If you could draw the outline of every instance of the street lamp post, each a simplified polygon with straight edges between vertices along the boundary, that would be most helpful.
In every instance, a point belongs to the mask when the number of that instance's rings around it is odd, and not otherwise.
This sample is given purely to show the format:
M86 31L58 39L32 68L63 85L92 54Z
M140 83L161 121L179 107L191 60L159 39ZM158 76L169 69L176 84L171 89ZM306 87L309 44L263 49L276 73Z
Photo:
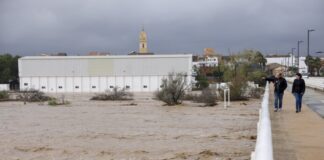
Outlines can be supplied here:
M309 42L310 37L309 39L310 32L315 31L314 29L308 29L307 32L307 56L310 56L309 51L310 53L310 46L309 48L310 44L310 40ZM309 73L309 67L307 67L307 73Z
M310 46L309 48L310 44L310 39L309 41L310 37L309 39L310 35L310 32L315 31L314 29L308 29L307 32L307 56L310 56L309 51L310 53Z
M300 43L303 43L303 41L299 40L297 44L297 61L298 73L299 71L299 61L300 53L299 55L300 47Z

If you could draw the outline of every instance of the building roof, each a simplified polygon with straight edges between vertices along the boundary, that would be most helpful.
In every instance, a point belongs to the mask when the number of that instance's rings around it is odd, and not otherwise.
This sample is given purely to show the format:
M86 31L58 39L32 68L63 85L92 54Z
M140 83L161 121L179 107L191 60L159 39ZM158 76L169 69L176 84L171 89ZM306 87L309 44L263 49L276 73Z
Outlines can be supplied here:
M192 54L173 54L171 55L140 55L142 56L134 55L116 55L98 56L26 56L19 58L22 59L130 59L147 58L166 58L175 57L173 58L180 57L192 57Z

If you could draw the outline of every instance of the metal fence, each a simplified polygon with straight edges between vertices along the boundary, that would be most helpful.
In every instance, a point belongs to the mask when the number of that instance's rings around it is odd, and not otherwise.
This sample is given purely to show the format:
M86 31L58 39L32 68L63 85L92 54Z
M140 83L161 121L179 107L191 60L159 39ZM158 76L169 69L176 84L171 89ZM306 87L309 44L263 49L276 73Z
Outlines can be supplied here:
M273 155L272 136L271 125L269 109L269 83L267 82L261 108L259 112L259 121L257 127L257 138L256 142L255 151L251 153L251 160L273 160Z

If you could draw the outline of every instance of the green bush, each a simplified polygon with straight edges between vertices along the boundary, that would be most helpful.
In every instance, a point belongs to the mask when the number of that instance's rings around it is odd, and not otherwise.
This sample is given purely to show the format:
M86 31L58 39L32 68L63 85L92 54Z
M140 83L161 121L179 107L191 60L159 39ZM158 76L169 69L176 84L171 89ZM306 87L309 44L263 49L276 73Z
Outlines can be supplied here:
M202 75L198 75L196 78L197 83L195 84L196 88L201 89L203 89L209 87L209 83L207 77Z
M54 106L58 105L57 99L54 98L48 101L48 105Z
M259 86L265 86L266 82L266 81L263 80L262 77L266 77L267 76L266 72L258 70L256 71L255 71L251 73L248 74L247 79L250 81L254 82L255 84L259 84Z
M233 80L229 83L230 95L230 100L232 101L243 100L247 100L247 97L245 96L247 88L247 83L246 79L240 76L236 77L238 78L231 79ZM224 99L224 92L223 90L219 90L221 91L219 92L222 99Z
M0 91L0 100L5 100L9 99L9 93L6 91Z
M231 100L245 100L248 98L246 97L245 96L247 85L247 81L242 79L241 80L239 79L234 79L233 81L232 79L230 86L229 84L230 88L230 96Z
M53 98L48 101L48 105L52 106L65 105L69 105L70 103L71 102L67 101L63 98L62 97L61 101L57 101L59 100L55 98Z

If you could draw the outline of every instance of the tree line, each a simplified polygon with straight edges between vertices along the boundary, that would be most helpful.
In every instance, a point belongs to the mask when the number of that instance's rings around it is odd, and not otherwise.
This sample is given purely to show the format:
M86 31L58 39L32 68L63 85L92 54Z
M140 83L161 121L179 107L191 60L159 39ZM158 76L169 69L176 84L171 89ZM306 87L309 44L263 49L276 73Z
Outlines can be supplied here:
M10 83L11 81L18 80L18 59L21 57L17 55L14 56L10 54L6 53L7 54L0 54L0 83Z
M307 56L305 60L305 62L309 69L308 70L310 74L310 75L314 76L316 72L316 74L317 76L322 75L323 75L324 69L323 71L321 60L319 57L315 57L317 58L311 56Z

